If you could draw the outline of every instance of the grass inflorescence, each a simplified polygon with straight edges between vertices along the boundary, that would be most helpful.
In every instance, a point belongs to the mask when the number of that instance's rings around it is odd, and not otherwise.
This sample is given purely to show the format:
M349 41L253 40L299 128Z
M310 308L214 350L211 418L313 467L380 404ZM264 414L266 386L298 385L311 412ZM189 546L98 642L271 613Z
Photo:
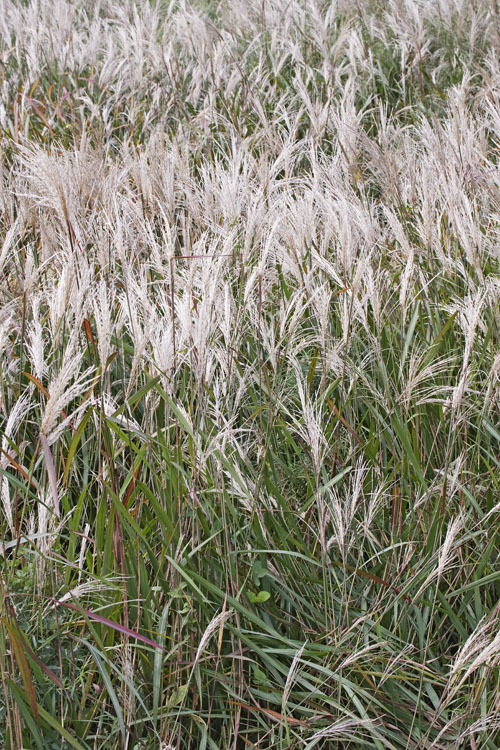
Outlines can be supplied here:
M490 0L337 0L251 0L140 2L101 0L0 0L0 732L7 749L284 750L288 748L497 748L500 743L499 666L500 380L500 8Z

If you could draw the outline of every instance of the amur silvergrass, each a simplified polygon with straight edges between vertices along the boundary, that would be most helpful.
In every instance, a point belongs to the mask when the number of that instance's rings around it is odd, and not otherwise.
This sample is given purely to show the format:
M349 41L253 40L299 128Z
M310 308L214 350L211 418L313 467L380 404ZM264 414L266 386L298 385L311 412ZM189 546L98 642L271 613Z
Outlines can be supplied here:
M305 750L338 748L495 750L500 745L499 667L500 313L500 72L499 7L489 0L245 0L0 0L0 726L6 750L64 748L79 750Z

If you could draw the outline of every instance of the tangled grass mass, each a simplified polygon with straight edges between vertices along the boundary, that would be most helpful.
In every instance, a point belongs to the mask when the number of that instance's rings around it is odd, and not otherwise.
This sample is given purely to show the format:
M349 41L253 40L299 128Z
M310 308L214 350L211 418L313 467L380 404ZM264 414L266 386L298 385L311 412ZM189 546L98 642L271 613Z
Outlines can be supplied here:
M500 272L500 5L493 0L145 0L0 0L0 733L6 750L303 750L339 748L496 750L500 745Z

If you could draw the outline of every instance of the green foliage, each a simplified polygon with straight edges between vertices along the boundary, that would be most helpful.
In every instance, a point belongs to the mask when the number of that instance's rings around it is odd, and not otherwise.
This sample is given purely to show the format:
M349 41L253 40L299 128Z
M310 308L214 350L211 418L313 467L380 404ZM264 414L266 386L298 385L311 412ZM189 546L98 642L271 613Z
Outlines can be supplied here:
M60 2L54 33L48 2L36 23L29 4L11 2L1 43L1 164L5 193L0 206L0 494L0 726L6 748L145 748L438 748L499 747L498 500L500 485L499 371L498 140L493 113L499 102L497 10L472 2L459 20L445 2L415 5L414 23L396 15L400 4L368 1L336 8L329 3L200 3L102 4L94 27L85 4Z

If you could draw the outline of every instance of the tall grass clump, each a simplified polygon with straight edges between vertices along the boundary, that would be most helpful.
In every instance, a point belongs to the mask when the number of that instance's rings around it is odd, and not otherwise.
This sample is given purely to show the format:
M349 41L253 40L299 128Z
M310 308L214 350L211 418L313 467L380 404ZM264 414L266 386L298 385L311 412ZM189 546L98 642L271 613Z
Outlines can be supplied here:
M0 0L0 731L7 749L137 750L370 748L497 749L500 744L500 410L500 6L490 0L247 0L143 2L100 0Z

